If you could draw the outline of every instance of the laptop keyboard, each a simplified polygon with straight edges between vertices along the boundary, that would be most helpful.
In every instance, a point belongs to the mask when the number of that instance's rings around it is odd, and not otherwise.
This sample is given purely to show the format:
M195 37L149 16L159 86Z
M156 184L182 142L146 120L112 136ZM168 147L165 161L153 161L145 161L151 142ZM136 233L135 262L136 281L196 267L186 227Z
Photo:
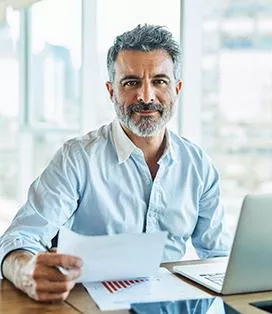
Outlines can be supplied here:
M223 284L225 274L224 272L220 272L220 273L201 274L199 275L202 277L218 285L222 286Z

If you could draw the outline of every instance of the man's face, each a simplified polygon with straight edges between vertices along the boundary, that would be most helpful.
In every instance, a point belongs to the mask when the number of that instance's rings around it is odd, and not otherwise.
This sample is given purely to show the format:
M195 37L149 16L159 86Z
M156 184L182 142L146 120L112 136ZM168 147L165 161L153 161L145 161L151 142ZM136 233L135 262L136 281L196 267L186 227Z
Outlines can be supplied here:
M117 116L122 125L133 133L141 137L154 136L158 135L172 117L174 104L182 85L180 81L176 82L173 71L173 63L169 54L163 50L156 50L149 52L123 50L118 55L115 64L115 78L113 83L107 82L107 88L114 103Z

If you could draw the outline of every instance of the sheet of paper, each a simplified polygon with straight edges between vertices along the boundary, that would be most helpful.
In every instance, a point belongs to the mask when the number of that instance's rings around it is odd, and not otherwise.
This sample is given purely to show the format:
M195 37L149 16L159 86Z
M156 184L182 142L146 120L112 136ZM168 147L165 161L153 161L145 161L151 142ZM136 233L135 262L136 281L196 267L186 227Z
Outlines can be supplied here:
M148 302L174 300L178 300L182 299L185 300L197 298L203 298L212 297L209 294L197 288L182 281L165 268L160 268L159 272L156 276L152 276L135 280L123 280L102 282L84 283L85 288L101 310L108 310L129 309L131 303Z
M61 228L59 233L58 246L58 252L77 256L82 258L83 262L83 270L78 282L88 282L121 279L127 279L140 277L144 277L157 274L161 263L166 236L167 232L158 232L149 234L145 233L139 234L121 234L109 236L84 236L76 233L66 228Z

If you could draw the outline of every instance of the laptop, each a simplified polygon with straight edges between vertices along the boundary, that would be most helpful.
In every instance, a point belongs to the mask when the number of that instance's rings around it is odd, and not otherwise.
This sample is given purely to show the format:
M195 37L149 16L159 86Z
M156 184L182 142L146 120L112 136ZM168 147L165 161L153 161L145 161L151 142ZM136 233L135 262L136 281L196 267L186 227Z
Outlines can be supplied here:
M243 293L272 290L272 193L265 195L248 195L244 198L238 221L232 246L229 258L226 262L213 262L201 263L186 265L174 266L173 271L182 275L220 294L230 294Z

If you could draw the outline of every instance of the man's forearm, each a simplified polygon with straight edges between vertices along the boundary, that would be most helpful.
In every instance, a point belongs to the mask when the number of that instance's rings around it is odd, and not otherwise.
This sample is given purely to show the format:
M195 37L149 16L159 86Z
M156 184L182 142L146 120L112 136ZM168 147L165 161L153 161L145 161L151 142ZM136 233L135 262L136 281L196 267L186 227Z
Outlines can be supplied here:
M70 291L75 286L75 280L80 276L82 264L81 259L73 256L60 254L53 252L42 252L35 255L25 250L16 250L7 255L4 260L2 265L4 277L11 281L16 287L24 292L33 299L37 301L49 302L54 301L62 301L66 299ZM66 275L62 273L56 268L59 266L64 267L69 271Z
M20 275L20 271L30 260L33 256L33 254L28 251L21 249L12 252L5 257L2 268L3 274L4 277L12 282L15 286L19 287Z

